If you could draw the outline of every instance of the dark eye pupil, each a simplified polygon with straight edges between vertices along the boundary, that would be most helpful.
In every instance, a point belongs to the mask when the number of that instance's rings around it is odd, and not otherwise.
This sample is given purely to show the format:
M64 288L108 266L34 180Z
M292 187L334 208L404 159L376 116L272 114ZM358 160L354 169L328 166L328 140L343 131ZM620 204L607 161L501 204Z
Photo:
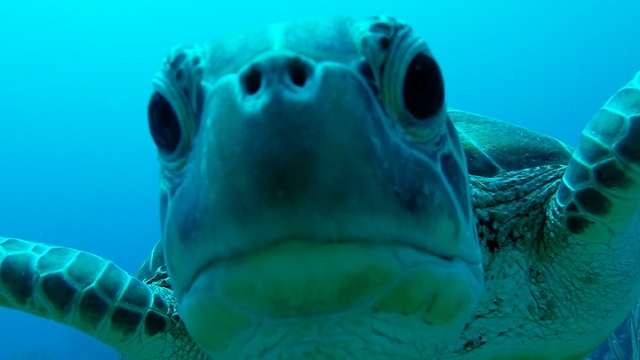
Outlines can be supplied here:
M405 77L403 93L404 101L406 109L417 119L425 119L435 114L440 108L444 101L444 86L442 76L439 68L436 62L430 57L422 53L418 53L412 60L407 69Z
M151 97L148 108L148 119L151 134L158 148L164 152L171 153L177 149L181 138L181 131L179 122L173 109L165 97L156 92Z

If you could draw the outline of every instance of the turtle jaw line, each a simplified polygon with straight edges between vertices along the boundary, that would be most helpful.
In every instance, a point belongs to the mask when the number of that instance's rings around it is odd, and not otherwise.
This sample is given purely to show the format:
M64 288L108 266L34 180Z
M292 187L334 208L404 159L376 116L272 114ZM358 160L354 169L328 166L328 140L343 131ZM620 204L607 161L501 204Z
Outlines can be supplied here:
M430 331L455 333L461 330L476 304L482 283L477 267L469 265L459 257L444 258L405 243L358 241L322 242L293 239L279 242L250 253L214 259L199 269L185 292L177 298L183 320L196 341L211 354L220 352L234 339L249 336L259 328L274 329L281 327L301 326L299 337L316 337L308 330L330 321L340 330L357 323L379 320L389 324L392 333L409 322ZM210 324L218 324L219 328L212 328Z
M263 246L245 251L241 252L236 252L228 256L217 256L206 262L196 270L187 283L182 293L188 293L197 279L206 271L214 267L222 261L227 260L239 259L242 257L276 246L293 242L314 244L384 244L393 247L405 247L410 248L418 252L442 261L451 263L456 260L460 260L472 268L480 266L479 262L464 258L464 256L447 254L438 251L434 249L421 246L411 242L403 241L389 241L377 242L370 240L361 239L353 240L340 240L322 241L299 237L289 237L283 239L267 243Z

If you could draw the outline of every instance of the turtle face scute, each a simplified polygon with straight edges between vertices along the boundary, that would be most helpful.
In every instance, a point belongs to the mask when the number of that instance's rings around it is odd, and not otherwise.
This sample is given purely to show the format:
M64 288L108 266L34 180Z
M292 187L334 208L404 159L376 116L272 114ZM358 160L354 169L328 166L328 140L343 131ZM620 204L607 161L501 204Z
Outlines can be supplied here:
M177 297L180 315L196 343L212 355L227 358L259 357L267 352L300 358L319 355L330 346L334 353L424 357L434 345L458 336L476 304L482 284L481 258L471 207L465 160L456 131L447 115L441 71L425 42L404 24L384 16L359 22L346 19L319 20L279 25L232 35L206 45L176 47L155 79L148 120L162 165L161 192L162 244L171 281Z

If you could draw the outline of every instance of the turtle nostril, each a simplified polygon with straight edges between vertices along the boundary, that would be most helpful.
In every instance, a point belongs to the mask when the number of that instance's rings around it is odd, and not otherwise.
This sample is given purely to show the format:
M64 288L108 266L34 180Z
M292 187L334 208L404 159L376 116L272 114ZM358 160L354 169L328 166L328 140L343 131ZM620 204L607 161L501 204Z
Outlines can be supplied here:
M293 61L288 68L288 72L291 80L294 84L301 87L305 84L307 77L307 70L301 61Z
M260 89L262 80L262 75L258 68L253 67L247 71L244 75L241 80L242 84L249 95L253 95Z

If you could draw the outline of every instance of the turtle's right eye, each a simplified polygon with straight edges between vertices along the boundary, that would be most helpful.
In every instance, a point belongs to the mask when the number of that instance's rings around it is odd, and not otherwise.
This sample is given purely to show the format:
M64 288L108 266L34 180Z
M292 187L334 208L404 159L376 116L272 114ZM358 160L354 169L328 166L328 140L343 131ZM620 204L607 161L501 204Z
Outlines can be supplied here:
M165 97L158 92L154 92L150 100L148 108L148 120L151 134L156 145L161 151L169 154L174 152L178 147L182 136L180 124L177 115Z
M442 76L438 65L433 58L423 53L418 53L412 60L407 68L404 81L403 96L406 109L418 120L424 120L434 115L441 108L444 101L444 88Z

